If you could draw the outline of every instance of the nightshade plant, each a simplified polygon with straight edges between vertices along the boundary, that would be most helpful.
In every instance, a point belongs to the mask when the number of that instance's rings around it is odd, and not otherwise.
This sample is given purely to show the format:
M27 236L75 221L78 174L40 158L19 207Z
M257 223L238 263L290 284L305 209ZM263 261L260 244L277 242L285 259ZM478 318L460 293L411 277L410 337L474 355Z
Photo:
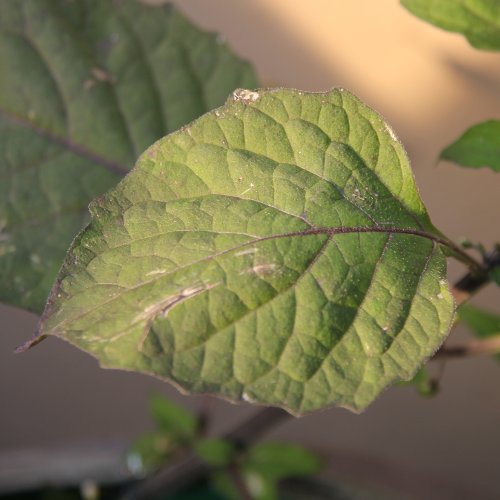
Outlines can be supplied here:
M286 407L297 414L335 404L361 410L392 381L411 378L422 362L436 351L451 326L454 306L447 286L444 249L463 255L433 227L420 200L403 147L380 117L343 89L316 95L292 90L273 89L255 91L237 90L223 106L154 144L140 158L133 171L111 192L91 204L92 221L71 247L42 318L36 342L47 335L58 335L95 354L104 366L126 368L158 375L194 392L215 392L233 400L241 399Z
M199 32L172 9L146 7L134 0L103 2L95 0L4 0L0 5L0 128L2 183L0 255L1 299L39 313L70 240L85 220L88 200L106 192L90 204L91 222L73 241L43 311L36 335L23 350L54 334L96 356L103 367L126 369L158 376L189 392L218 394L228 399L281 407L296 415L334 405L361 411L393 382L412 379L424 362L437 352L454 322L456 304L493 279L498 282L498 249L484 253L480 262L434 227L420 198L404 148L389 125L378 114L343 88L317 94L288 89L258 89L251 67L235 58L218 38ZM500 8L493 1L402 1L411 11L447 29L462 31L476 47L499 49ZM444 158L472 167L487 165L498 171L499 122L491 121L474 127L442 153ZM450 293L445 262L450 256L468 265L469 274ZM461 318L470 325L482 323L480 310L464 309ZM142 150L134 168L115 186L118 177L126 174Z

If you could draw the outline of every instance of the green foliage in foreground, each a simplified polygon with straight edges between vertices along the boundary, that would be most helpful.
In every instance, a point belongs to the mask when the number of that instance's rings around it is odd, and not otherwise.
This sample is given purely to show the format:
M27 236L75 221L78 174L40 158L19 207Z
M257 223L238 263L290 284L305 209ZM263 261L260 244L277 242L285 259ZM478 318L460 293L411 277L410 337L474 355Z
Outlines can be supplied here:
M202 428L201 422L192 414L183 408L160 396L155 396L151 402L151 412L157 428L142 436L134 443L128 457L128 463L133 472L141 475L164 466L182 455L193 451L201 457L210 468L209 477L214 487L224 498L237 500L241 497L235 482L235 474L256 500L277 500L279 481L292 477L306 477L315 475L322 468L322 462L318 456L300 446L274 442L261 443L241 450L233 443L223 438L205 438L199 432ZM185 422L189 422L187 428Z
M279 484L281 480L292 477L309 477L320 471L322 464L320 459L309 451L299 446L289 444L273 442L264 442L251 448L239 458L238 471L251 496L257 500L276 500L283 497L279 494ZM241 494L235 487L233 476L225 470L213 471L212 482L215 488L223 494L228 500L241 500Z
M163 377L192 392L212 392L228 398L282 406L297 414L336 404L360 411L391 383L411 378L423 362L436 351L450 329L454 308L446 280L446 264L442 244L449 244L432 225L420 199L404 148L381 117L345 90L336 90L323 94L277 89L254 92L240 89L223 106L155 144L142 155L134 170L114 190L91 204L92 222L71 247L41 322L38 340L47 335L58 335L96 356L103 366L129 369Z
M156 140L224 102L228 93L240 86L256 86L256 80L251 67L237 58L213 35L201 32L170 7L151 7L134 0L116 2L99 0L1 0L0 8L0 300L38 313L42 311L67 249L76 234L88 221L88 202L113 186L133 166L139 154Z

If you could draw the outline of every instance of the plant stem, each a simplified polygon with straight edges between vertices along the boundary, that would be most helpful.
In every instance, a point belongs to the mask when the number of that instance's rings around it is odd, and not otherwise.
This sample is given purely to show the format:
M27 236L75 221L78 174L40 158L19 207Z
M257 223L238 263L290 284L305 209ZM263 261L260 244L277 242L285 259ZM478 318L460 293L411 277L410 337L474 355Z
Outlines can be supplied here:
M232 463L228 466L227 471L230 477L242 500L254 500L250 492L238 466L236 463Z
M459 280L455 284L451 290L457 304L460 305L468 300L481 289L491 281L490 273L494 269L500 266L500 248L496 247L493 251L486 255L484 264L479 273L476 269L472 269Z
M200 457L193 452L189 452L180 460L168 465L143 481L122 496L122 500L150 500L161 494L173 495L183 488L192 484L206 476L210 468ZM290 414L283 409L268 407L261 410L230 432L224 435L223 438L235 444L240 450L244 450L255 442L266 432L282 421L291 418Z
M499 335L483 340L478 340L452 346L444 346L435 354L435 359L452 358L459 358L474 355L493 354L500 353L500 332Z
M478 274L471 270L455 283L451 291L457 305L459 306L467 301L491 281L490 272L500 265L500 247L496 246L490 253L485 255L484 260L483 272ZM449 347L444 344L437 352L433 358L445 361L451 358L460 358L472 355L487 354L494 354L500 352L500 332L499 335L486 340L474 341L454 346Z
M466 302L481 289L491 281L487 272L480 274L468 273L461 278L453 287L451 291L457 305L458 306Z
M457 244L450 240L446 239L438 242L448 247L453 254L453 257L460 261L467 266L470 270L470 274L474 276L483 276L487 272L484 265L483 265L473 257Z

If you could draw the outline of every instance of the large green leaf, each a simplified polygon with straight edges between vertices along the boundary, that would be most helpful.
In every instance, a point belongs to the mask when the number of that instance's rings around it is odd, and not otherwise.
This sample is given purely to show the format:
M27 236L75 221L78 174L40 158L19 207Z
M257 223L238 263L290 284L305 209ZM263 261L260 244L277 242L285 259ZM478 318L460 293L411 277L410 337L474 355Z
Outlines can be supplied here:
M195 437L198 426L198 421L196 417L180 406L161 396L157 395L152 397L150 402L151 414L157 425L162 432L172 437L181 441L189 441Z
M428 22L445 30L462 33L468 40L471 45L479 49L494 50L500 50L500 2L496 0L401 0L402 5L415 15Z
M242 85L255 86L255 77L249 65L239 60L213 35L200 32L171 8L148 7L134 0L115 2L99 0L1 0L0 8L0 300L41 313L68 246L87 220L87 207L90 200L115 185L120 177L128 171L142 151L156 140L224 102L228 93Z
M164 377L189 391L218 393L228 398L283 406L298 414L334 403L356 409L364 408L391 382L412 377L422 362L434 353L450 329L454 308L446 280L446 264L441 245L448 243L432 225L419 197L405 151L383 119L343 89L321 94L276 89L256 92L237 90L224 106L209 113L183 129L157 142L141 156L134 170L113 190L91 204L92 224L74 241L41 321L39 335L31 344L48 335L57 335L98 356L103 366L129 369Z
M462 136L444 150L441 154L441 158L455 162L460 165L467 167L479 168L486 166L497 172L500 171L500 121L496 120L491 120L476 125L467 130Z

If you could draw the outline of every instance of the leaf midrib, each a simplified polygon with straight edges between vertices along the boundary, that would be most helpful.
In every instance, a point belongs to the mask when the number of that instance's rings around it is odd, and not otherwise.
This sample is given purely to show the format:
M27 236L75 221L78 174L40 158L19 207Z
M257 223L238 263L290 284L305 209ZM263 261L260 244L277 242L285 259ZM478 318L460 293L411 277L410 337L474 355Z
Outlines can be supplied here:
M130 170L127 166L109 159L83 145L77 143L67 138L57 135L50 131L43 128L29 120L4 109L0 109L0 118L3 118L10 123L31 131L38 135L78 156L97 164L111 172L122 176L126 175Z
M316 235L326 235L329 242L334 236L342 234L369 233L404 234L425 238L442 245L450 247L451 243L446 239L423 230L392 227L322 227L286 233L281 233L258 238L235 246L220 252L190 263L184 266L180 266L171 271L145 282L142 282L114 296L105 302L101 302L98 306L88 310L75 317L65 319L56 326L58 328L67 323L77 321L89 314L121 298L123 295L154 283L161 279L187 268L219 257L240 249L266 241L277 239ZM39 332L43 331L44 318L52 314L47 310L42 316ZM55 294L60 290L60 281L58 288L54 290ZM316 255L314 261L318 260Z

